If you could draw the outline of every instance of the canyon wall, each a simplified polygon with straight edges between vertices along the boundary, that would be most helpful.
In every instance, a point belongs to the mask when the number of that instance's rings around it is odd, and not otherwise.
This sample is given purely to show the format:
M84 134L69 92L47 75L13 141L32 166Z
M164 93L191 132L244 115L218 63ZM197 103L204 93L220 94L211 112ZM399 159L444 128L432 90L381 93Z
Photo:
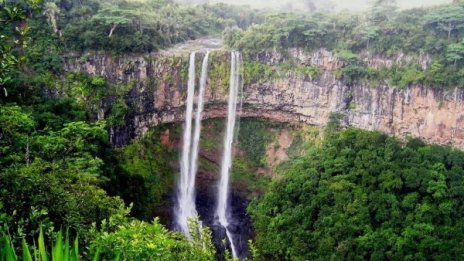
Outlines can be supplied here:
M297 62L299 66L317 66L322 70L318 77L308 77L291 70L280 76L257 80L244 86L242 117L262 117L281 122L301 123L320 126L326 125L331 114L338 113L342 115L342 121L345 125L368 130L376 130L401 138L416 137L430 143L451 145L460 148L464 148L464 91L459 89L438 91L420 86L411 86L406 89L400 89L390 86L386 83L366 83L349 85L338 80L335 76L335 70L344 65L330 52L321 49L310 54L300 50L291 50L285 55L275 52L263 53L253 57L244 57L244 62L257 61L274 67L289 57ZM111 83L131 84L131 90L124 98L130 110L126 117L126 126L111 129L111 139L114 145L122 145L147 132L151 126L162 123L182 122L186 89L186 72L188 64L188 54L175 54L171 53L138 55L116 57L100 53L92 53L85 56L69 55L65 58L66 70L104 76ZM225 117L227 100L228 74L229 53L225 51L217 51L210 60L210 77L205 97L206 105L204 114L205 118ZM399 56L388 60L382 57L364 58L369 66L376 68L406 61L410 63L411 57ZM430 57L420 57L417 62L425 69L430 63ZM102 116L110 114L110 106L102 102ZM199 65L203 56L199 53L197 64Z

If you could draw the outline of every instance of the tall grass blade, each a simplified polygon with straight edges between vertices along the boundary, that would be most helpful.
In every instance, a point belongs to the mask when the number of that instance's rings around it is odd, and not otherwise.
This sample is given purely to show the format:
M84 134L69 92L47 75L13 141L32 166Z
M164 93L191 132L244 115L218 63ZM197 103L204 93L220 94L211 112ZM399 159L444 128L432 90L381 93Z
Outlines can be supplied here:
M6 244L6 240L5 236L1 236L3 237L0 237L0 260L5 260L6 258L6 251L7 247Z
M72 261L78 261L79 259L79 251L78 240L78 236L76 236L76 239L74 241L70 259Z
M57 235L56 237L56 241L55 241L53 246L52 247L52 260L55 261L63 261L63 240L62 231L60 230Z
M8 236L4 236L3 240L4 242L4 246L5 260L8 261L15 261L17 260L16 257L13 246L12 245L9 237Z
M67 228L66 232L64 248L65 248L64 251L63 261L70 261L70 248L69 235L69 231Z
M42 261L48 261L48 257L46 251L45 242L43 232L43 230L41 226L40 229L38 243L39 247L40 259Z
M34 260L36 261L40 261L39 256L39 252L35 242L34 240L34 245L33 250Z
M98 261L99 259L100 253L100 249L97 249L93 259L93 261Z
M29 247L25 239L23 237L22 242L22 255L23 261L33 261L32 256L30 252Z

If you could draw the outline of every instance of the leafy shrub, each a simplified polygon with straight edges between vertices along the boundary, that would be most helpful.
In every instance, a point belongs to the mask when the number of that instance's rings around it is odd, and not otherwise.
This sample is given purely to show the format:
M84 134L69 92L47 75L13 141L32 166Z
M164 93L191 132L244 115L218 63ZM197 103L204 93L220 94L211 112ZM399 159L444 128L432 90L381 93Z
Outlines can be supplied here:
M193 237L192 241L187 241L184 236L175 232L170 232L165 228L155 219L152 224L135 220L120 223L120 219L109 219L108 223L104 222L100 231L95 232L95 238L91 244L91 253L105 260L119 257L124 260L196 260L200 261L215 260L215 251L211 239L211 233L208 228L199 228L196 222L191 223L192 231L200 231L192 233Z

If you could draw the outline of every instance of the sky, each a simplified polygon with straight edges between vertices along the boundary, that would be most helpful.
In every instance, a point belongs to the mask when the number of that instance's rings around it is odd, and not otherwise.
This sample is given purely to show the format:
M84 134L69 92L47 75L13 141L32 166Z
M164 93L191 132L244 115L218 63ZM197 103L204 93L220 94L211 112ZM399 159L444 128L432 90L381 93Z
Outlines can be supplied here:
M302 4L303 0L179 0L182 1L205 2L215 3L216 2L225 2L230 4L249 5L253 7L272 7L277 8L288 7L293 6L293 8L299 9ZM361 11L365 10L369 7L371 0L312 0L324 6L329 7L330 10L334 10L333 9L329 2L332 2L336 6L335 10L339 11L344 9L348 9L354 11ZM396 0L401 9L407 9L415 7L429 6L443 4L452 2L452 0Z

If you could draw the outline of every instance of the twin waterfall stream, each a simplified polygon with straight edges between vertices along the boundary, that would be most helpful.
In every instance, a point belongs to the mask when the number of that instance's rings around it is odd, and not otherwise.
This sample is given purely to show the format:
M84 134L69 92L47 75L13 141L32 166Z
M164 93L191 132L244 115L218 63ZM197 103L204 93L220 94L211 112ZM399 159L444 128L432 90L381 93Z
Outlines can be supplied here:
M206 87L208 75L208 67L209 51L207 51L203 60L199 88L196 101L197 105L194 129L192 127L195 90L195 62L196 52L190 54L188 78L188 86L186 102L183 142L180 164L180 175L177 186L177 200L175 208L175 221L177 228L190 238L189 220L193 218L199 218L195 201L196 196L195 191L195 181L198 168L198 161L200 146L201 123L204 104L204 95ZM224 138L220 177L218 186L215 218L225 230L233 258L239 258L232 233L229 231L229 227L231 215L230 210L230 194L229 187L233 156L233 149L236 130L236 116L238 107L241 82L240 74L241 56L239 52L232 51L231 56L231 65L227 121Z

